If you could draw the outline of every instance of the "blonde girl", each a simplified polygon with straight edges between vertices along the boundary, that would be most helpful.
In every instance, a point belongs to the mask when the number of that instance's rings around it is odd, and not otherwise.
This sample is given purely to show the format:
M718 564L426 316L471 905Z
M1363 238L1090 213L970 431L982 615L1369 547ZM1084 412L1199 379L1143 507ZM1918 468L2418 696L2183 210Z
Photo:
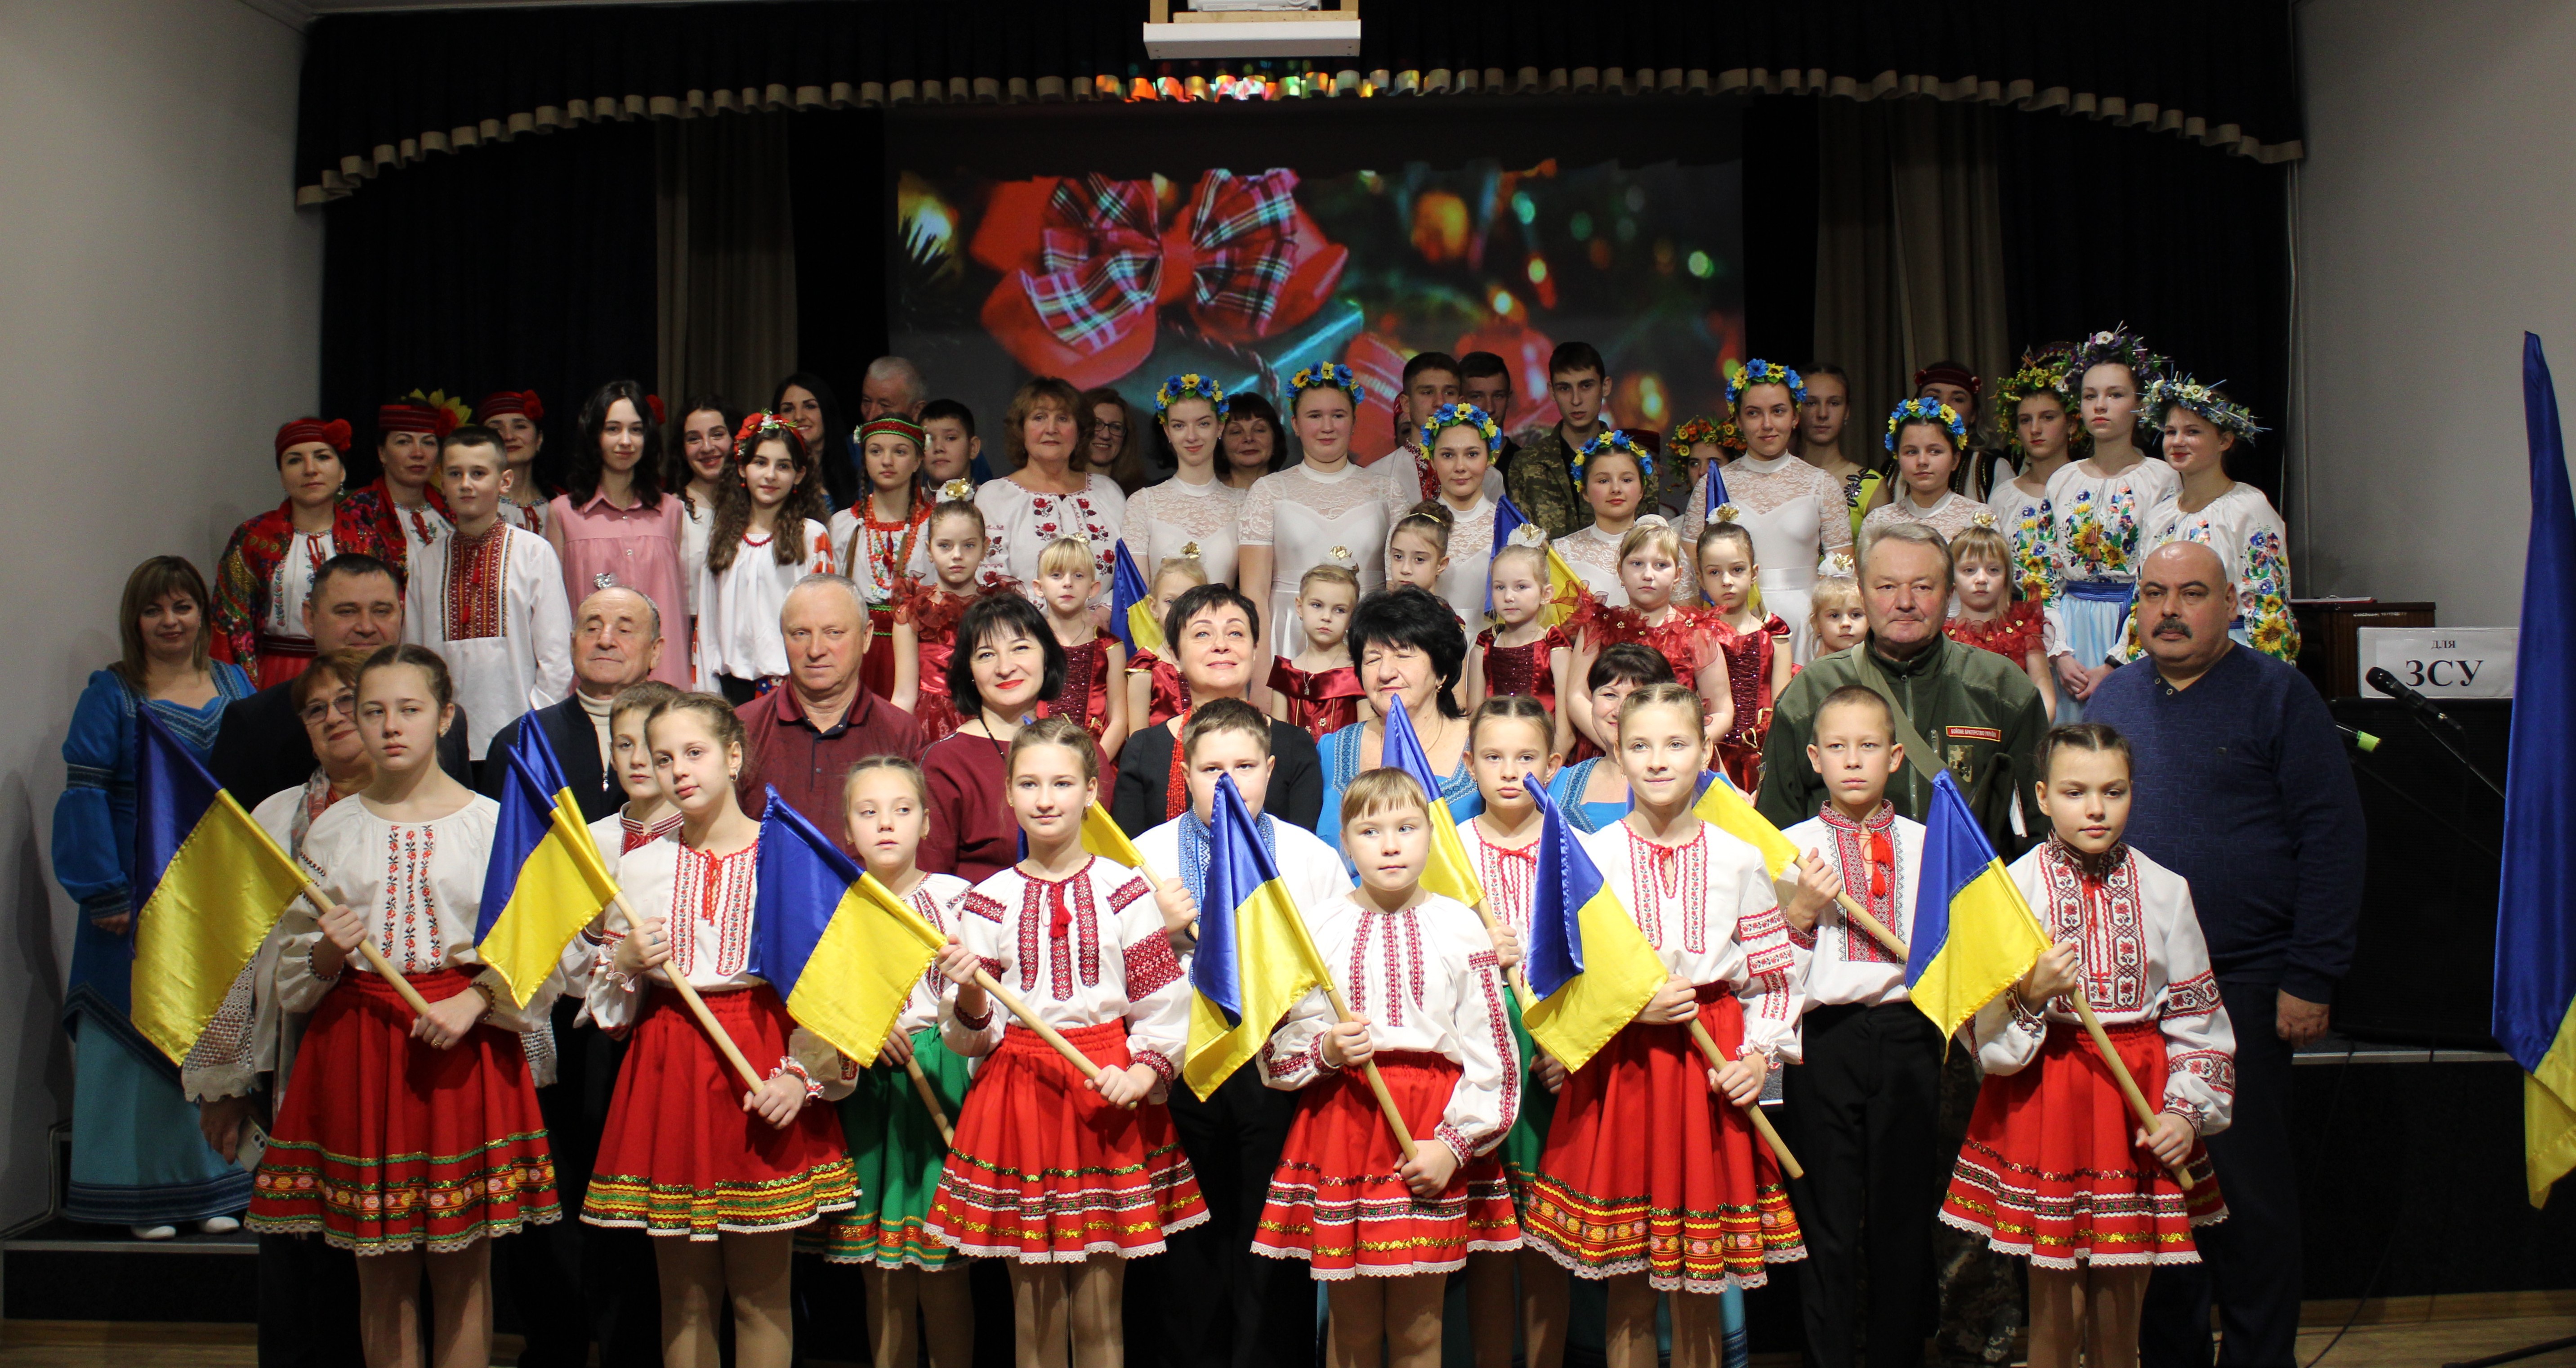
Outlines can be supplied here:
M1479 632L1475 639L1475 668L1470 672L1468 705L1471 711L1488 697L1527 696L1538 700L1550 717L1552 747L1561 755L1570 747L1573 733L1570 713L1558 703L1566 692L1573 649L1563 629L1546 624L1545 611L1552 605L1544 534L1526 524L1514 533L1515 543L1496 552L1490 566L1489 591L1496 625Z
M1991 525L1991 514L1949 541L1954 560L1953 615L1944 622L1944 632L1954 641L2002 655L2027 672L2052 718L2056 708L2056 693L2044 646L2045 624L2041 605L2017 594L2012 544Z
M1593 661L1610 645L1636 641L1668 659L1680 686L1696 690L1705 701L1709 728L1722 735L1734 726L1732 691L1727 665L1714 632L1695 610L1676 603L1688 565L1679 535L1661 515L1650 514L1640 517L1620 545L1620 574L1630 602L1618 609L1586 602L1568 622L1576 641L1569 672L1573 677L1588 677ZM1609 753L1616 719L1597 717L1585 695L1572 696L1574 729Z
M1128 658L1125 667L1126 710L1133 731L1136 719L1144 719L1142 726L1156 726L1190 710L1189 691L1175 660L1168 660L1141 645ZM1150 588L1154 623L1162 625L1172 604L1186 590L1209 582L1204 564L1190 553L1163 560L1155 569ZM1184 543L1184 552L1194 551L1196 543Z
M1098 792L1099 756L1088 734L1069 717L1049 716L1019 728L1008 745L1005 800L1025 839L1026 856L962 894L938 968L958 988L943 1007L943 1038L958 1054L985 1059L962 1107L926 1230L964 1254L1010 1260L1018 1368L1081 1368L1113 1368L1124 1361L1122 1302L1125 1261L1163 1252L1168 1233L1205 1222L1209 1215L1165 1108L1147 1097L1173 1081L1186 1039L1185 984L1166 929L1197 915L1184 886L1172 878L1157 892L1138 873L1085 852L1080 827ZM974 979L983 970L1007 987L1099 1068L1085 1075L1004 1011Z
M1635 803L1623 821L1578 839L1603 879L1664 961L1670 978L1630 1024L1566 1080L1531 1189L1528 1239L1576 1276L1608 1281L1606 1352L1609 1368L1652 1368L1656 1361L1656 1295L1672 1292L1672 1362L1683 1368L1716 1368L1724 1352L1720 1293L1767 1282L1766 1264L1803 1258L1803 1241L1772 1155L1756 1143L1744 1109L1756 1105L1770 1068L1796 1058L1797 967L1789 934L1758 852L1701 822L1692 806L1709 753L1699 696L1677 685L1649 685L1629 695L1619 710L1615 750ZM1727 1062L1710 1069L1685 1028L1696 1019Z
M1094 549L1085 537L1070 535L1055 539L1040 554L1032 590L1066 659L1063 687L1049 706L1052 713L1075 718L1100 744L1104 754L1113 758L1129 733L1128 690L1123 686L1126 660L1124 644L1096 621L1089 605L1098 585Z
M1268 679L1270 716L1298 725L1319 740L1372 714L1348 647L1348 631L1361 593L1359 579L1347 549L1335 546L1327 552L1328 560L1309 569L1298 582L1295 609L1305 646L1294 659L1274 657Z
M924 1229L949 1149L907 1069L917 1062L944 1117L956 1118L970 1080L968 1061L942 1044L938 1019L955 986L933 968L916 982L874 1066L864 1070L842 1057L842 1075L853 1086L837 1107L853 1165L858 1204L800 1235L799 1249L820 1253L826 1262L861 1266L874 1368L914 1368L925 1337L931 1368L972 1368L974 1318L963 1259ZM952 875L924 873L914 860L929 819L926 779L917 764L898 756L871 756L853 764L844 782L845 840L869 873L936 929L951 930L968 883Z
M743 746L742 724L722 698L697 692L661 704L645 724L656 774L683 821L677 833L620 858L616 871L635 921L613 906L606 916L607 953L588 990L588 1009L603 1029L629 1038L582 1215L593 1225L642 1229L652 1236L659 1280L664 1361L668 1368L715 1368L719 1358L717 1316L730 1300L735 1362L743 1368L785 1368L792 1351L789 1275L794 1231L855 1203L851 1166L830 1110L811 1104L838 1080L834 1052L792 1023L776 990L751 970L760 826L735 800ZM683 975L745 1058L770 1066L760 1086L748 1089L669 985Z
M1746 529L1732 521L1710 524L1699 537L1696 558L1710 626L1724 661L1730 689L1732 725L1716 731L1719 766L1742 792L1751 793L1758 787L1763 747L1773 706L1791 676L1790 626L1775 614L1764 614L1757 606L1759 568L1754 540Z
M1469 760L1484 810L1459 824L1459 834L1486 894L1483 911L1493 918L1516 957L1528 938L1535 886L1537 844L1543 824L1537 795L1554 778L1559 762L1556 721L1536 699L1506 694L1487 699L1471 714ZM1468 1259L1469 1322L1476 1328L1476 1368L1511 1368L1513 1317L1519 1318L1527 1368L1560 1368L1564 1355L1571 1285L1563 1269L1538 1250L1526 1246L1513 1257L1478 1254ZM1498 1151L1516 1211L1526 1221L1528 1185L1544 1145L1566 1071L1537 1047L1522 1024L1517 975L1510 977L1504 996L1521 1092L1518 1115Z
M986 551L986 525L971 486L961 479L942 488L939 502L926 528L932 577L929 583L913 582L899 592L892 639L896 668L891 700L896 707L912 712L924 731L925 744L934 743L955 730L961 720L947 687L947 666L954 651L957 622L979 591L979 573Z
M1815 643L1813 650L1817 657L1847 649L1866 639L1867 623L1863 598L1855 578L1847 576L1832 576L1820 580L1811 596L1809 624Z

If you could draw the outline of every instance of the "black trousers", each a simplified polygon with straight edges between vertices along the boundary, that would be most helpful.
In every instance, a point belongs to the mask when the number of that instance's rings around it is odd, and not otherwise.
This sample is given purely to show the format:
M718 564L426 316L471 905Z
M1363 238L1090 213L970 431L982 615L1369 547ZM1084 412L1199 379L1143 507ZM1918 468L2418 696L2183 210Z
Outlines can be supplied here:
M1787 1070L1783 1081L1794 1148L1808 1175L1788 1185L1809 1253L1798 1272L1808 1362L1826 1368L1858 1365L1864 1343L1870 1368L1920 1364L1936 1315L1932 1237L1955 1151L1942 1146L1939 1119L1942 1037L1919 1009L1901 1002L1873 1007L1850 1005L1814 1009L1803 1018L1804 1062Z
M260 1234L257 1238L257 1348L259 1368L363 1368L356 1255L330 1246L321 1235Z
M1255 1254L1250 1247L1297 1103L1297 1094L1265 1087L1254 1064L1236 1070L1204 1103L1184 1083L1173 1087L1168 1105L1179 1140L1193 1167L1212 1219L1171 1237L1161 1268L1169 1368L1311 1368L1315 1351L1314 1291L1305 1265Z
M2270 1368L2294 1364L2303 1279L2303 1254L2291 1133L2293 1049L2278 1035L2276 985L2221 979L2221 992L2236 1038L2237 1088L2230 1127L2205 1141L2229 1217L2194 1232L2203 1263L2157 1269L2145 1300L2140 1348L2143 1368L2203 1368L2213 1362L2209 1329L2212 1303L2218 1306L2223 1342L2215 1357L2220 1365Z

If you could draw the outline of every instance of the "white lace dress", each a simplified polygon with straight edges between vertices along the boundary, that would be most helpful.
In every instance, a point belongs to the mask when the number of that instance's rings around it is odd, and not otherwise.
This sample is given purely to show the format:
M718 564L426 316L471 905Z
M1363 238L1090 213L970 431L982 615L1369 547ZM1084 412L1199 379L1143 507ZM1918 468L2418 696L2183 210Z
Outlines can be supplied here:
M1736 508L1735 522L1746 529L1754 543L1764 610L1791 624L1792 662L1803 666L1813 655L1814 636L1810 621L1810 597L1826 555L1851 553L1853 538L1843 484L1792 453L1768 459L1741 457L1716 472L1725 485L1725 500ZM1705 478L1678 525L1685 547L1694 546L1706 524L1709 492Z
M1269 616L1274 654L1292 659L1306 648L1294 607L1298 583L1307 570L1325 561L1327 552L1339 546L1354 563L1363 595L1384 586L1384 549L1389 531L1383 475L1349 464L1327 473L1302 464L1263 477L1252 486L1241 507L1239 545L1269 547L1273 552L1272 582L1265 598L1257 585L1245 589Z
M1194 485L1175 478L1137 492L1128 502L1121 537L1137 566L1150 584L1162 561L1190 554L1193 545L1211 583L1232 583L1237 577L1239 525L1247 492L1214 480Z
M1440 594L1456 610L1470 638L1484 626L1497 505L1493 498L1480 495L1474 507L1464 512L1450 508L1455 518L1448 545L1448 566L1438 580Z
M1865 543L1878 529L1900 522L1916 522L1931 526L1947 540L1954 538L1975 524L1979 515L1992 513L1989 506L1965 494L1945 490L1940 499L1928 508L1917 506L1910 491L1900 490L1885 504L1871 511L1863 520L1861 540Z
M1627 605L1626 591L1618 573L1618 547L1623 535L1605 532L1596 525L1588 524L1552 542L1552 546L1574 572L1588 591L1607 606L1622 607Z

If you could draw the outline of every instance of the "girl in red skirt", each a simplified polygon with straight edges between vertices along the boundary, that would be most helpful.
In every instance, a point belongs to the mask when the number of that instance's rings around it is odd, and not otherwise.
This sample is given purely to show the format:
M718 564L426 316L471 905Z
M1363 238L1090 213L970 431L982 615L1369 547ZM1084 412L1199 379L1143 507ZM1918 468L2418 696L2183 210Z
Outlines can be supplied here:
M947 687L947 665L955 647L955 628L966 607L979 593L977 579L986 547L985 521L973 500L972 486L961 480L946 485L924 530L934 582L903 580L894 587L896 609L891 642L896 663L890 702L914 715L923 730L925 746L940 740L956 730L962 720Z
M1700 694L1708 730L1722 736L1733 727L1733 702L1725 658L1700 610L1677 601L1689 592L1683 580L1689 568L1678 533L1658 514L1639 517L1619 545L1619 577L1628 599L1624 606L1612 606L1588 595L1563 626L1575 643L1568 678L1586 678L1601 651L1614 644L1637 642L1667 659L1679 684ZM1572 710L1575 731L1609 754L1618 725L1617 718L1597 716L1586 694L1576 692L1562 697Z
M1791 942L1760 856L1753 848L1699 820L1691 805L1710 750L1697 694L1674 683L1638 688L1620 704L1613 750L1628 780L1634 809L1621 821L1579 838L1607 885L1661 955L1672 977L1635 1019L1567 1080L1529 1192L1526 1231L1535 1244L1580 1277L1609 1280L1606 1349L1610 1368L1653 1368L1656 1358L1655 1293L1673 1291L1673 1361L1689 1368L1715 1368L1722 1356L1720 1293L1767 1282L1766 1264L1804 1258L1804 1244L1773 1156L1757 1142L1742 1109L1756 1104L1770 1067L1795 1060L1797 975ZM1686 1028L1696 1017L1729 1062L1711 1071Z
M2030 1259L2029 1362L2036 1368L2072 1368L2081 1353L2096 1368L2136 1364L2143 1295L2153 1266L2199 1262L2192 1228L2224 1219L2225 1210L2200 1138L2226 1127L2232 1105L2234 1037L2185 880L2122 843L2132 795L2128 743L2107 725L2087 723L2056 727L2047 738L2037 801L2053 826L2051 837L2011 866L2016 883L2055 944L2022 981L1978 1014L1973 1029L1986 1075L1941 1213L1945 1223L1987 1238L1995 1251ZM2141 1092L2161 1103L2153 1126L2138 1122L2064 994L2081 984ZM2194 1180L2187 1193L2168 1169L2183 1165Z
M1707 618L1725 662L1732 714L1731 725L1718 731L1717 765L1740 791L1749 794L1758 790L1763 750L1776 700L1792 675L1790 625L1774 614L1765 614L1754 607L1759 570L1753 538L1739 523L1715 522L1698 537L1697 554Z
M1053 539L1040 553L1037 574L1030 586L1066 659L1062 685L1047 710L1077 719L1113 762L1130 729L1125 682L1125 647L1115 635L1096 625L1089 604L1097 585L1096 561L1090 541L1077 534Z
M360 1324L369 1368L491 1361L490 1237L559 1219L553 1164L519 1034L545 1018L557 986L551 979L521 1012L475 953L474 935L498 806L449 778L436 764L437 737L456 720L449 675L438 655L416 645L384 646L359 669L355 698L360 735L376 770L369 787L313 820L299 857L332 904L316 923L297 902L277 972L281 1010L312 1015L255 1184L249 1224L260 1233L321 1233L331 1245L359 1252ZM419 1017L355 952L369 939L431 1006ZM419 1294L425 1272L431 1295L431 1342L423 1354Z
M1159 725L1190 710L1189 692L1175 659L1166 659L1141 645L1127 659L1125 678L1128 715L1132 729ZM1165 559L1154 571L1150 587L1154 622L1162 624L1173 602L1188 589L1208 583L1204 566L1195 554L1196 543L1184 543L1183 554Z
M2027 672L2051 717L2056 711L2055 684L2045 645L2046 629L2042 602L2019 596L2012 545L1992 524L1992 512L1980 512L1978 522L1952 538L1955 614L1944 622L1944 632L1952 640L2001 655ZM2028 587L2044 593L2044 585L2034 583Z
M1472 696L1465 700L1471 711L1489 697L1530 696L1542 703L1551 718L1550 750L1561 755L1574 743L1571 718L1558 702L1568 691L1572 643L1561 628L1547 625L1545 615L1551 606L1545 531L1529 523L1511 533L1512 541L1496 552L1490 564L1489 587L1496 625L1478 632L1474 639L1478 667L1470 672Z
M1050 716L1021 727L1008 745L1005 801L1023 830L1027 855L962 896L939 967L960 988L945 1006L944 1036L953 1051L985 1059L963 1103L926 1231L968 1255L1011 1259L1018 1365L1028 1368L1075 1367L1114 1368L1123 1361L1123 1260L1162 1253L1168 1233L1207 1221L1209 1215L1165 1109L1148 1097L1168 1088L1187 1040L1187 989L1165 928L1196 915L1185 888L1172 878L1157 892L1136 872L1086 853L1080 834L1084 815L1097 798L1100 756L1085 729L1068 716ZM974 980L979 967L1016 993L1045 1023L1102 1068L1086 1075L1015 1020L1006 1027L997 1004Z
M1518 1109L1520 1077L1502 996L1496 947L1471 908L1419 887L1432 842L1428 800L1418 782L1402 770L1381 768L1356 775L1343 794L1341 841L1360 874L1358 888L1310 912L1316 944L1341 980L1355 1019L1337 1024L1323 992L1310 993L1262 1047L1260 1065L1270 1086L1303 1091L1253 1244L1257 1253L1304 1260L1329 1289L1332 1368L1405 1368L1436 1368L1441 1360L1441 1306L1447 1274L1464 1269L1469 1253L1511 1252L1522 1242L1496 1149L1510 1129ZM1405 1159L1360 1067L1374 1060L1402 1112L1416 1152Z
M736 802L734 781L742 762L742 727L728 704L713 695L688 693L657 708L646 726L657 774L683 821L677 833L622 856L616 868L636 923L612 907L604 932L610 948L587 993L590 1012L604 1029L629 1038L581 1217L592 1225L641 1228L655 1236L665 1363L672 1368L714 1368L718 1361L716 1313L731 1294L735 1361L742 1368L785 1368L792 1347L789 1284L793 1231L854 1203L851 1165L832 1111L813 1105L836 1052L792 1025L775 989L747 970L753 937L759 826ZM761 1086L749 1091L669 985L671 974L683 975L743 1055L768 1072Z
M1318 740L1371 715L1346 638L1360 592L1355 562L1346 548L1334 547L1327 553L1330 559L1307 570L1299 581L1296 612L1306 645L1294 658L1275 656L1267 680L1270 715L1305 729Z

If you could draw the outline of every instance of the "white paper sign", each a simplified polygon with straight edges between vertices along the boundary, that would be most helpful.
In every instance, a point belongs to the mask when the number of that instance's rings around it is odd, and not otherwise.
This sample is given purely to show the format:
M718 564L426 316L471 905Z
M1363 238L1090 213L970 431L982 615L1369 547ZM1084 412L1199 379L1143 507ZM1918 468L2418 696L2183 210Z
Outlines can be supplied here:
M2432 698L2512 698L2518 629L2505 627L2440 628L2362 628L2357 629L2358 654L2362 664L2361 696L2388 697L2366 680L2373 666L2386 669L2401 682Z

